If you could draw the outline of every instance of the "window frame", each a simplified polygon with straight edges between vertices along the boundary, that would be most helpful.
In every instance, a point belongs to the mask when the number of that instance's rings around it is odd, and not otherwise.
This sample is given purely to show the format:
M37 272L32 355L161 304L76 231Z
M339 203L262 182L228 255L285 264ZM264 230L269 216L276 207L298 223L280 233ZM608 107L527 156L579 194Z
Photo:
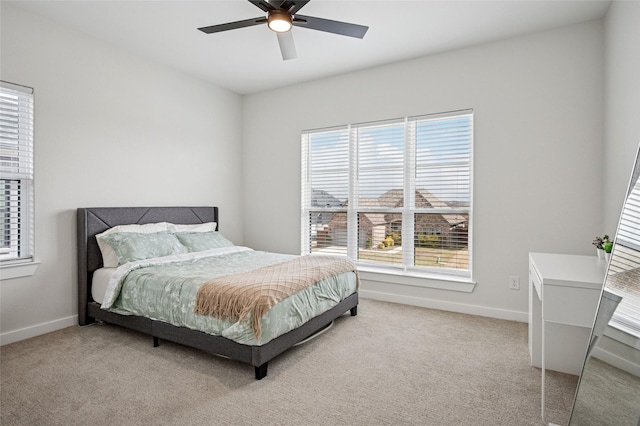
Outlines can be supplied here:
M312 215L346 212L348 239L346 249L333 254L345 255L356 262L360 270L375 273L398 275L407 277L426 278L442 281L442 286L436 285L437 288L451 288L450 282L473 283L472 234L473 212L473 163L474 117L472 109L409 117L400 119L388 120L308 130L302 132L302 180L301 249L302 255L313 253L312 245L313 233ZM416 175L416 143L415 128L410 127L424 121L447 120L454 118L463 118L468 120L468 159L464 164L468 169L468 206L462 207L463 203L456 207L448 205L444 208L421 208L416 206L415 201L418 185ZM358 184L356 175L358 168L358 140L354 133L358 129L401 122L404 127L404 151L402 155L402 189L403 205L399 208L359 207ZM468 215L467 236L467 270L451 269L416 266L415 257L416 216L425 213L440 214L451 213ZM311 169L311 138L315 135L333 132L344 132L349 135L348 141L349 163L348 200L345 206L312 206ZM394 222L403 222L401 241L412 240L411 244L406 245L412 250L402 250L402 263L382 263L363 261L359 256L358 216L363 213L380 214L391 214L399 216ZM468 286L461 286L462 291L471 291ZM424 282L407 284L424 286ZM434 224L434 229L439 228L442 233L442 227ZM443 167L439 162L437 166Z
M3 234L0 249L0 269L2 273L0 279L4 280L33 275L40 263L35 260L34 229L35 225L34 216L34 155L33 151L34 131L34 92L33 88L15 84L0 80L0 89L7 98L14 97L19 103L15 111L11 108L3 109L2 143L2 166L3 198L2 206L5 210L2 220Z

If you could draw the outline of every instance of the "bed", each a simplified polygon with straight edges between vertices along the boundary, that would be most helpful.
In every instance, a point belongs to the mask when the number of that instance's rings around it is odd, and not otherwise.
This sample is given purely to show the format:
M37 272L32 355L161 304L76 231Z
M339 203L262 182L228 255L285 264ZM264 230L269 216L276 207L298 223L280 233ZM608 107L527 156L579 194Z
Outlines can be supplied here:
M78 280L78 319L80 327L99 321L121 326L142 332L153 337L153 345L157 347L162 339L193 347L209 353L226 357L254 366L255 377L258 381L267 375L268 362L286 350L320 332L340 316L349 311L352 317L357 315L358 296L356 271L342 273L339 277L330 277L318 282L309 294L300 292L305 298L297 301L292 295L279 302L262 317L262 321L253 321L252 335L247 330L237 333L201 328L200 323L229 325L236 319L203 319L204 315L195 315L183 308L197 302L185 302L181 308L186 321L195 317L197 324L172 320L161 315L138 312L134 307L130 311L123 311L123 304L117 305L120 299L136 299L125 295L125 291L137 291L133 284L113 284L121 280L104 277L105 263L96 235L103 241L103 235L127 225L153 226L164 223L187 227L212 226L218 235L219 220L217 207L101 207L97 208L78 208L77 213ZM180 261L195 263L205 262L232 263L252 262L264 268L271 268L289 260L293 262L307 257L279 255L253 251L242 247L217 247L208 251L192 253L182 253L160 258L132 261L115 269L120 272L108 271L107 277L114 275L143 277L150 286L163 287L147 271L183 270ZM347 283L336 289L329 289L332 301L326 302L326 296L318 296L323 300L308 313L309 318L297 319L298 324L291 320L269 320L268 314L289 303L304 305L314 305L306 302L320 285L329 286L338 278ZM268 324L278 324L271 329Z

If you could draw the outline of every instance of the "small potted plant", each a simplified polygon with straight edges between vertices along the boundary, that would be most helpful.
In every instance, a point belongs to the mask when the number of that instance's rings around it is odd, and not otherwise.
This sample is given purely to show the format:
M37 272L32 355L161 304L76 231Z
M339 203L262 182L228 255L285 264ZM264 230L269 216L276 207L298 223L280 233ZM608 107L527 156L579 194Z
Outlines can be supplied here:
M598 258L602 259L604 258L603 239L602 237L596 236L592 242L592 246L593 245L596 247L597 253Z
M605 259L607 251L606 252L605 246L609 248L608 252L610 255L613 243L609 240L609 236L605 234L603 237L596 236L591 244L596 247L597 251L598 258Z
M613 242L609 241L608 237L606 235L604 239L603 237L603 243L602 243L604 254L605 252L605 258L607 262L609 262L611 257L611 254L613 246Z

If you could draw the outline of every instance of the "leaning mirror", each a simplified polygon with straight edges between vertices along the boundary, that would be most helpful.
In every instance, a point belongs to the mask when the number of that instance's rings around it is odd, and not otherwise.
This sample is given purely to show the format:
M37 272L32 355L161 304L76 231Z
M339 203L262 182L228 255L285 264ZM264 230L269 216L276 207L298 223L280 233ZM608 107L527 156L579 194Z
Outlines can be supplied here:
M575 426L593 425L640 426L640 179L640 148L639 148L618 227L601 297L582 373L580 379L569 424Z

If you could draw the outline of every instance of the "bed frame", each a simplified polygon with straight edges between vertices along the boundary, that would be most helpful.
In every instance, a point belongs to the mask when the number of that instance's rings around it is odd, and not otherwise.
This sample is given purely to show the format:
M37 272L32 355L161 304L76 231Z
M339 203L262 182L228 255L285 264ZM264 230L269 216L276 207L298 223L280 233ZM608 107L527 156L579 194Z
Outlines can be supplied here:
M100 305L91 298L92 273L103 265L102 259L95 235L117 225L168 222L178 224L196 224L210 222L219 223L217 207L103 207L99 208L77 208L78 288L78 311L79 325L84 326L97 320L118 325L152 335L154 347L159 346L159 338L199 349L212 354L220 355L252 365L255 370L255 377L258 381L267 375L268 361L305 339L323 329L334 320L349 310L352 316L357 315L358 293L354 293L329 310L310 320L298 328L276 338L261 346L250 346L237 343L229 339L143 317L131 315L120 315L100 309Z

